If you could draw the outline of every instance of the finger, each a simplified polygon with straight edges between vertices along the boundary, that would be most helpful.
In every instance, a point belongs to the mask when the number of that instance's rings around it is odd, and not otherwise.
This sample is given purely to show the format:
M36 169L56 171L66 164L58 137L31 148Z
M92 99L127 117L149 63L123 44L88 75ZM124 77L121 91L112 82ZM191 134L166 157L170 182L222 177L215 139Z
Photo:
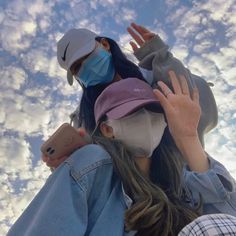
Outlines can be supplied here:
M55 160L49 159L48 160L46 163L47 166L50 167L54 167L54 164Z
M43 155L42 154L41 158L43 162L47 162L49 158L47 156Z
M142 35L142 34L149 33L150 33L150 31L144 27L133 22L132 24L131 22L131 25L138 33Z
M153 33L147 33L143 36L145 40L150 40L156 35Z
M178 79L177 79L176 75L174 71L169 71L168 73L170 77L171 83L173 87L174 91L174 93L180 95L178 94L182 94L182 90Z
M144 44L144 40L135 32L134 31L132 28L128 27L127 30L128 32L140 47L141 46Z
M85 128L84 128L81 127L77 129L78 132L81 137L84 137L87 133L85 129Z
M64 162L68 157L69 156L65 156L59 159L56 159L54 163L54 166L53 167L57 168L60 164Z
M156 97L160 102L160 103L163 108L165 112L167 111L170 105L167 98L165 96L159 89L154 89L153 91Z
M190 96L190 93L188 84L186 78L182 75L178 76L180 77L180 80L182 91L183 94L186 95Z
M64 156L62 157L54 159L50 158L49 158L47 162L46 161L47 166L56 168L63 162L68 158L68 156Z
M133 42L131 40L130 44L134 52L139 49L137 45Z
M199 92L197 87L194 87L192 93L192 100L198 104L199 104Z
M173 95L173 93L169 87L162 81L158 81L158 84L161 89L163 93L166 97L171 94Z

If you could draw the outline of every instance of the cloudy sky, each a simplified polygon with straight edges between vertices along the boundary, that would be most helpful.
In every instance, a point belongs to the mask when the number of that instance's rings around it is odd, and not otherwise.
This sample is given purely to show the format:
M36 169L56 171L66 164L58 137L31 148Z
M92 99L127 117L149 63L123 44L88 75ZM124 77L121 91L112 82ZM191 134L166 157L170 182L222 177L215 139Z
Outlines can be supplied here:
M81 90L77 84L71 87L66 82L66 74L58 65L56 57L56 42L62 36L64 32L73 27L86 27L98 33L116 39L126 53L130 54L131 50L128 43L130 38L126 31L126 27L133 21L145 26L154 32L158 33L169 45L175 56L180 59L194 73L203 77L208 81L214 83L213 91L217 102L219 113L219 124L207 137L206 148L211 155L222 162L232 174L236 178L236 73L236 0L211 0L207 1L173 0L92 0L88 1L78 0L33 0L2 0L0 6L0 111L0 235L5 235L10 227L44 183L50 172L40 159L40 144L63 122L69 122L68 116L78 105Z

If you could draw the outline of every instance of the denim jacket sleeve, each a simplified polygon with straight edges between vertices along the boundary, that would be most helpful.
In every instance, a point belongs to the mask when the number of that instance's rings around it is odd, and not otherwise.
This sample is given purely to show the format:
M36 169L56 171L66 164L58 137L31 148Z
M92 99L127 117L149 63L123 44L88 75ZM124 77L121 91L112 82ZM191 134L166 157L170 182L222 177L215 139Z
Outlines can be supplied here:
M210 166L209 170L203 173L194 172L189 170L189 169L186 165L183 172L184 176L184 181L187 187L192 194L194 199L198 201L199 199L199 194L201 195L203 206L203 213L207 214L208 213L224 213L236 216L236 182L230 174L222 164L212 158L208 156L209 160Z
M7 235L10 236L50 236L54 235L61 236L72 236L76 235L80 236L85 235L87 230L88 218L88 202L89 192L93 186L94 178L98 178L99 173L104 172L104 166L112 164L109 155L102 148L95 145L88 145L73 153L68 160L55 170L48 179L43 187L12 227Z
M215 127L218 121L218 113L216 103L211 89L206 81L200 77L191 73L187 68L185 68L181 61L174 57L170 51L168 45L167 46L157 34L154 38L144 44L142 47L137 50L134 54L139 61L139 66L144 69L152 71L153 80L151 85L155 88L157 87L157 81L161 80L170 85L168 73L169 70L173 70L179 75L184 75L188 82L190 89L197 85L199 92L200 102L202 113L198 129L199 137L203 145L204 141L203 136L205 132L207 132Z

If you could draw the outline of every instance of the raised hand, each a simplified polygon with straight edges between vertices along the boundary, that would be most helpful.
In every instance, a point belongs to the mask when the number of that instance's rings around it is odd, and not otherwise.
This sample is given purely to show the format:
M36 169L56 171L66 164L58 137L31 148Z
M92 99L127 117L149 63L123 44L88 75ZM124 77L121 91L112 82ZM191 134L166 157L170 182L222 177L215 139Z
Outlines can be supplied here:
M155 35L155 34L144 27L135 23L131 23L131 24L127 29L128 33L130 34L134 41L130 41L130 44L134 52L139 49L139 48L143 46L144 43L152 39Z
M178 76L181 78L177 79L175 72L169 71L170 80L174 91L173 91L163 82L159 80L158 84L162 90L153 90L159 100L165 112L169 128L170 131L173 137L177 141L181 139L193 137L198 137L197 129L201 114L201 109L199 103L199 96L197 88L194 88L192 94L191 94L186 80L184 76Z
M156 96L163 108L167 119L168 127L173 138L176 144L183 156L187 162L191 170L199 172L204 172L208 170L209 164L207 156L201 144L198 136L197 129L200 118L201 113L201 109L199 103L199 94L197 88L194 88L191 95L189 89L186 79L182 75L178 80L174 71L169 71L170 78L173 89L173 91L163 82L159 80L158 84L162 90L155 89L154 92Z

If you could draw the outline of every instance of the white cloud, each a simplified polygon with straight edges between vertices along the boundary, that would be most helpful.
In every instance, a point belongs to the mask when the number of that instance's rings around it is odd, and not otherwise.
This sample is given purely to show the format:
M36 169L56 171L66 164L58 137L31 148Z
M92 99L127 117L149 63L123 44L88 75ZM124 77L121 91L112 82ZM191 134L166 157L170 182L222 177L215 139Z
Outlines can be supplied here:
M209 40L204 39L206 40L202 40L199 44L196 44L193 48L194 51L200 54L205 53L203 52L208 52L211 47L215 45L213 43L212 41L208 39Z
M220 0L210 0L212 1L207 1L203 3L201 2L195 1L196 7L196 8L200 8L202 10L206 10L210 12L209 17L216 21L220 21L224 20L225 17L227 13L230 8L231 5L235 4L234 0L228 0L223 2Z
M42 0L29 1L17 0L14 1L10 1L6 6L4 17L0 17L1 19L1 27L0 38L2 43L2 47L7 51L8 51L16 56L19 51L23 51L29 48L35 37L37 32L38 24L37 22L40 18L45 19L46 14L48 17L51 13L51 7L54 5L51 3L46 3Z
M0 85L0 90L10 88L18 91L25 82L28 76L25 71L21 68L14 66L8 66L6 67L0 71L0 78L1 76Z
M235 161L234 159L236 150L231 148L233 145L235 148L235 144L229 141L228 144L226 138L221 134L223 133L218 133L215 129L215 131L211 133L206 136L206 150L210 155L211 156L223 164L232 175L235 179L236 178L236 174Z
M32 155L29 143L25 141L22 137L5 136L0 138L0 151L1 149L0 158L0 166L5 168L5 173L1 173L0 178L1 185L0 204L1 211L0 218L0 235L6 235L10 224L11 226L33 198L38 191L42 186L44 184L45 180L49 174L48 168L40 163L32 169L32 160L31 162Z
M204 77L207 78L209 78L212 82L212 78L215 79L218 74L216 70L216 68L215 64L206 58L194 56L192 56L188 61L188 67L191 71L191 72Z
M70 27L85 27L103 35L116 35L122 48L131 60L135 60L130 50L129 42L131 38L124 28L130 21L145 19L145 26L153 32L159 34L164 41L174 45L172 51L176 57L182 60L192 72L200 75L216 84L213 88L219 111L219 126L207 136L206 147L208 152L215 158L222 162L232 173L236 178L235 159L236 146L235 142L236 138L235 124L236 120L236 90L235 65L236 41L235 34L236 30L235 1L231 0L223 2L219 0L207 1L193 1L193 6L186 5L180 1L166 0L167 9L157 9L155 19L145 10L146 4L152 5L151 1L144 1L141 6L139 1L131 3L126 0L104 0L82 1L74 0L66 2L59 0L54 1L34 0L13 0L4 2L4 9L0 7L0 23L1 29L0 36L1 46L0 50L4 57L0 59L1 74L0 89L0 126L1 130L0 155L0 181L1 185L0 204L0 235L5 235L8 229L42 186L49 173L48 169L34 152L31 137L44 140L52 134L61 123L69 121L68 115L77 107L81 93L81 90L77 83L71 87L66 83L66 72L59 67L56 57L56 43L59 39ZM149 26L147 22L153 22ZM158 15L160 10L163 14Z
M165 0L165 4L166 3L168 7L172 8L178 5L179 3L179 1L177 0Z
M12 20L8 20L6 21L4 20L1 32L0 31L0 36L2 43L3 48L7 51L11 52L11 53L16 55L18 51L21 51L27 49L30 45L32 41L34 35L35 37L35 31L33 30L34 28L35 22L29 20L28 22L22 22L22 23ZM31 25L31 29L27 31L25 28L26 24Z
M178 46L174 46L171 51L172 51L172 52L176 58L177 58L181 61L185 61L189 54L188 48L184 45L176 45Z
M121 7L117 13L117 11L113 12L113 17L114 17L117 24L121 24L129 22L135 21L136 17L137 17L137 13L132 9L126 7L122 7L122 9Z
M0 148L1 151L0 156L0 166L2 167L6 167L7 172L17 172L21 171L27 166L31 164L31 160L30 159L31 155L29 143L28 143L23 139L22 138L18 139L14 137L10 137L6 136L7 137L1 137Z

